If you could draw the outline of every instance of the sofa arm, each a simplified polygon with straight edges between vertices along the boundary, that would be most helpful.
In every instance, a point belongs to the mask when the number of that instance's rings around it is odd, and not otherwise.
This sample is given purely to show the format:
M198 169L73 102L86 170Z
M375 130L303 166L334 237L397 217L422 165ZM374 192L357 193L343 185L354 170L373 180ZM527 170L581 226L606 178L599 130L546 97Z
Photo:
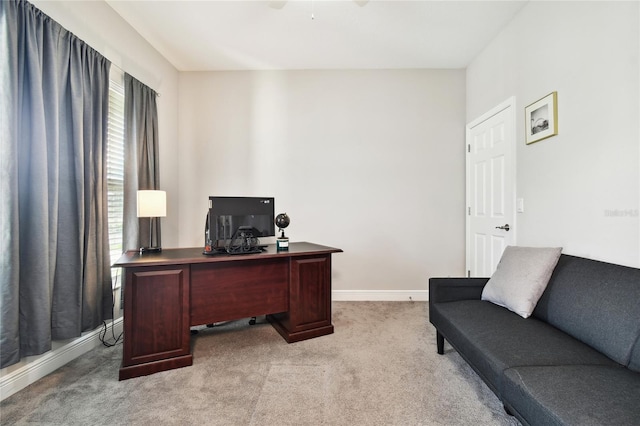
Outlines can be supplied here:
M435 303L448 302L462 300L480 300L483 289L489 278L429 278L429 304Z

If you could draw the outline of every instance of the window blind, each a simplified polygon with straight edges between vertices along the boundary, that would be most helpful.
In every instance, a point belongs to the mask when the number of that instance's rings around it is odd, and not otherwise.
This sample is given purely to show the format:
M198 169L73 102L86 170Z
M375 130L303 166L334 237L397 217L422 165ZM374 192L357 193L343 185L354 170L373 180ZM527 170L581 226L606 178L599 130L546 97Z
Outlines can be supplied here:
M107 162L108 208L108 225L111 265L123 254L123 212L124 190L124 87L122 73L112 67L111 70L109 98L108 133Z

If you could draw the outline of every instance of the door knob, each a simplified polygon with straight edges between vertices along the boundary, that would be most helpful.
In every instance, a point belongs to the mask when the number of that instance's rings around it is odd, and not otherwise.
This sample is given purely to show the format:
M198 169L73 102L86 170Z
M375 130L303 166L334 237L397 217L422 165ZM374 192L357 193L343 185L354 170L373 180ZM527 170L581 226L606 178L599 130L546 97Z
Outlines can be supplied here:
M510 228L509 224L505 224L504 226L497 226L496 229L500 229L504 230L508 232L510 229Z

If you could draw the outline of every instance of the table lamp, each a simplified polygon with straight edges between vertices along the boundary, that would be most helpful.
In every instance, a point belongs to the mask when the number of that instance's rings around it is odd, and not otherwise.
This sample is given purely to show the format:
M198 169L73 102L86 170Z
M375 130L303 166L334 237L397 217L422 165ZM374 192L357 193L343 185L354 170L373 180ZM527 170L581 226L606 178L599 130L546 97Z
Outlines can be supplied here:
M160 246L154 247L152 244L152 232L154 219L158 217L166 217L166 192L158 190L139 190L137 193L137 217L149 217L149 247L140 247L140 253L155 253L163 251Z

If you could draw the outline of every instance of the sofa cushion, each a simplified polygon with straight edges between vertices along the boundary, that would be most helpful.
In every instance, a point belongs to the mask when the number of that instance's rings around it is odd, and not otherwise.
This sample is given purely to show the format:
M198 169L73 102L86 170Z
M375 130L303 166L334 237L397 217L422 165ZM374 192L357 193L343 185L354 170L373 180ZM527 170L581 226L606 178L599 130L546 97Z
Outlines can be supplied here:
M640 337L639 337L632 351L628 368L632 370L632 371L639 372L640 374Z
M509 309L526 319L530 316L544 291L561 254L561 248L519 247L509 246L506 247L494 273L484 288L482 294L482 300L486 300Z
M558 262L550 281L535 310L533 316L549 323L593 347L624 366L629 365L633 348L640 336L640 275L640 269L633 268L576 257L563 254Z
M530 425L640 425L640 375L622 367L598 366L559 365L558 366L524 367L511 368L505 372L503 401L517 416L525 419Z
M510 367L526 365L588 364L613 366L618 365L598 352L559 330L535 318L525 319L506 309L486 301L474 300L464 300L455 302L437 303L432 305L429 312L430 320L445 338L476 371L496 394L500 396L503 371Z

